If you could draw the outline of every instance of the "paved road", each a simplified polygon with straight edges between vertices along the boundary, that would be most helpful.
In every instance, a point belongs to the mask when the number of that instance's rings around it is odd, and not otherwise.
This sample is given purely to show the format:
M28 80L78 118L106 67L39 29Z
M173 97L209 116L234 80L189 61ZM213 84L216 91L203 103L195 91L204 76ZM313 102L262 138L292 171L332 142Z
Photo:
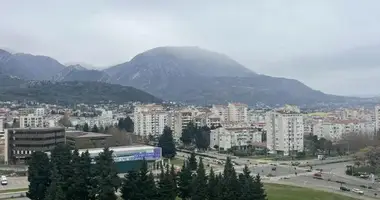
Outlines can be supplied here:
M0 185L0 190L19 189L17 188L27 188L29 185L29 181L28 183L27 177L7 177L8 181L8 185L3 185L5 186Z

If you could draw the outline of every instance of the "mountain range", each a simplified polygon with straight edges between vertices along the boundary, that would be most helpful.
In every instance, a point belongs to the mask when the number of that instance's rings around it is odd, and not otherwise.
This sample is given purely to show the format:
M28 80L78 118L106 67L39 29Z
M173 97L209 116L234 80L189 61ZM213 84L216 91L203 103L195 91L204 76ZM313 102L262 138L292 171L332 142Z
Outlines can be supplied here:
M65 66L52 58L44 56L36 56L28 54L13 54L0 49L0 73L21 79L30 80L48 80L54 82L79 81L110 83L133 87L148 92L161 99L169 101L177 101L198 104L216 104L230 102L240 102L252 105L263 103L270 105L283 104L289 103L298 105L320 103L343 103L353 98L331 95L313 89L296 80L283 78L273 77L255 73L226 55L202 49L198 47L158 47L139 54L129 61L101 70L86 69L85 67L78 65Z

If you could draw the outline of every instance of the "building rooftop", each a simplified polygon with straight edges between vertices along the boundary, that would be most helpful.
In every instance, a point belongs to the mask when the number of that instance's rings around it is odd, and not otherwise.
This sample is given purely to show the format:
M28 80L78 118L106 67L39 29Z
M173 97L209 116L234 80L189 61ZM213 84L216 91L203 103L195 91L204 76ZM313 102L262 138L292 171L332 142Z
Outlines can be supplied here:
M66 137L84 138L88 138L103 137L111 137L112 135L100 133L90 132L74 131L69 131L67 132L66 133Z
M48 128L10 128L6 130L13 131L63 131L66 129L62 127L50 127Z

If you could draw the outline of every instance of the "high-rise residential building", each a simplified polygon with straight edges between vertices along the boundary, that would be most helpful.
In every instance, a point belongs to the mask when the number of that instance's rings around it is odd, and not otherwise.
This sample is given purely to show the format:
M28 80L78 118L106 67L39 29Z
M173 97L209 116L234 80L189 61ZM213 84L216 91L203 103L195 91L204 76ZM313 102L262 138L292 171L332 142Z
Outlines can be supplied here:
M4 120L0 115L0 134L1 136L4 132Z
M44 120L43 116L37 116L33 114L30 114L26 116L20 116L20 128L33 128L44 127Z
M157 136L162 134L165 126L167 125L168 112L164 110L163 106L154 104L149 104L145 105L139 105L135 107L134 112L134 134L142 136L147 137L150 135Z
M36 108L34 112L34 115L37 116L45 116L46 112L45 114L45 108Z
M375 133L376 135L378 131L379 133L380 127L380 105L376 105L378 106L375 106Z
M304 134L303 115L295 110L291 110L283 109L284 110L272 111L267 113L266 120L267 142L267 147L271 153L278 153L286 155L296 155L292 153L298 152L302 152L304 149L304 143L303 145L304 138Z
M238 103L229 103L227 107L228 107L228 121L231 122L244 122L244 123L248 122L248 107L246 104Z

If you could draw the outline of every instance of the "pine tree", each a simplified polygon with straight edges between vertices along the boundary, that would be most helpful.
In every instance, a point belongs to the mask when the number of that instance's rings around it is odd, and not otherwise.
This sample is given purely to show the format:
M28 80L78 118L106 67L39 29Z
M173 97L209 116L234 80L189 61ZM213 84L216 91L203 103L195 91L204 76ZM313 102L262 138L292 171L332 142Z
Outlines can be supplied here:
M47 189L49 187L50 183L50 164L48 156L45 153L41 152L33 152L30 159L28 163L28 176L29 186L27 194L27 197L32 200L44 200Z
M57 168L57 172L58 174L61 178L61 182L60 186L63 191L69 198L73 195L69 193L69 189L72 184L72 181L76 178L74 177L73 176L73 169L71 165L72 155L70 147L68 145L62 144L64 145L59 145L54 148L51 153L51 164Z
M207 178L204 167L203 162L201 157L199 163L197 170L197 173L192 183L192 189L191 196L191 200L203 200L207 199L208 192L207 187Z
M180 139L184 145L189 145L194 141L197 128L193 122L189 122L187 126L182 130L182 134Z
M198 166L197 162L195 152L192 152L189 158L188 159L188 164L191 170L197 170L197 164Z
M91 159L89 155L88 151L79 155L78 149L73 152L72 159L73 177L72 182L69 189L71 196L67 197L70 199L88 199L89 197L89 188L91 187L90 183L91 177Z
M208 192L208 200L218 200L219 198L219 187L220 185L218 177L215 174L212 168L210 170L208 182L208 188L207 186Z
M71 199L67 197L67 194L65 194L62 188L62 178L58 172L57 166L54 166L53 165L50 180L51 178L51 183L47 191L46 195L45 200L64 200Z
M163 169L161 171L160 178L158 186L158 199L161 200L175 200L177 195L175 191L176 191L176 188L173 187L173 182L170 173L169 167L167 164L166 169L165 173Z
M139 200L152 200L156 198L157 196L157 192L155 183L153 177L153 181L151 178L149 174L148 176L148 168L146 160L144 158L142 166L140 169L139 174L137 181L137 185L139 186L140 195L139 196Z
M125 176L120 190L122 199L127 200L139 200L139 196L141 196L138 194L140 191L137 184L138 178L138 173L134 171L129 171Z
M91 131L91 132L98 133L99 131L99 129L95 123Z
M162 156L165 158L169 159L173 158L176 154L176 150L173 138L172 130L167 126L166 125L163 131L163 134L160 136L158 146L162 148Z
M174 190L176 191L174 191L177 195L178 190L177 186L178 182L178 177L176 172L175 169L174 165L172 163L170 170L170 175Z
M115 193L120 185L120 179L117 174L118 173L112 156L113 152L106 147L95 159L94 172L95 177L93 179L94 183L91 191L91 195L97 195L97 200L116 200L117 198Z
M235 169L234 169L230 158L228 156L227 158L224 169L223 178L221 185L222 187L221 199L224 200L236 199L237 198L240 191L239 184L239 182L238 182Z
M133 133L134 131L134 124L130 117L128 115L128 117L124 119L125 129L127 132Z
M89 132L89 126L86 122L83 127L83 131L85 132Z
M266 195L264 187L259 174L257 174L254 179L253 181L253 185L252 189L254 192L254 198L252 199L259 200L267 200L267 195Z
M248 200L255 199L255 192L253 186L253 178L250 174L250 172L247 166L245 166L245 167L242 174L239 174L240 192L239 199L242 200Z
M185 200L190 198L191 192L192 177L192 173L190 168L188 164L187 165L185 160L184 162L181 171L179 175L178 186L178 196L182 198L182 200Z

